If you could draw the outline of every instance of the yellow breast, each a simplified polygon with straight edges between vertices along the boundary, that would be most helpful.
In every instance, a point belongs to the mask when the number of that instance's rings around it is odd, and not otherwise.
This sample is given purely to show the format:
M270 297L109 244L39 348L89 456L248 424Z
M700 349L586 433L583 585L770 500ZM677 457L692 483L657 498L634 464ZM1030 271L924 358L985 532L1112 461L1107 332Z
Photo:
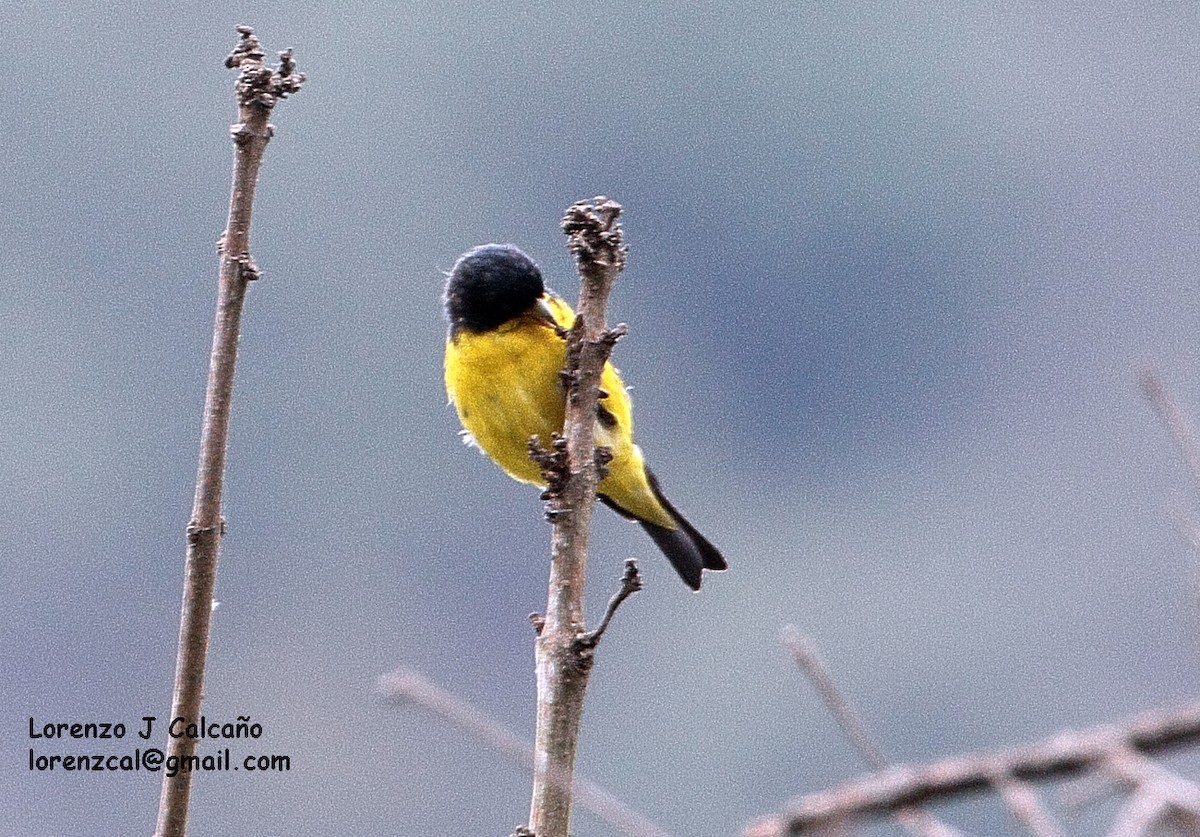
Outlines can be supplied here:
M463 426L474 442L510 476L526 483L545 485L539 468L528 455L529 439L535 435L548 447L553 433L561 433L565 409L565 391L560 374L565 366L565 340L547 321L529 314L487 332L460 331L447 342L445 358L445 385ZM606 364L601 377L602 406L607 416L596 424L596 444L608 447L613 454L607 477L599 484L600 491L631 514L672 529L675 522L655 498L647 480L641 451L633 441L632 405L619 374L611 364ZM567 329L574 321L574 313L565 302L548 294L546 300L560 326Z
M476 444L514 478L539 485L543 483L538 466L530 458L528 448L530 438L537 435L547 447L553 433L562 432L565 400L558 373L565 367L565 343L552 329L520 318L486 333L462 332L447 343L445 363L445 386L464 428Z

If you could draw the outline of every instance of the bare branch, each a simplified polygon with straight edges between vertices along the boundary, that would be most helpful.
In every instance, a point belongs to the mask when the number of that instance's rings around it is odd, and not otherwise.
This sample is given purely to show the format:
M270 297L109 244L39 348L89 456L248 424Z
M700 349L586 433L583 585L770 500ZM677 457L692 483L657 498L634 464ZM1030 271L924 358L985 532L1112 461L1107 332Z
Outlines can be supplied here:
M599 479L594 434L601 372L617 335L605 329L605 313L609 292L625 262L626 249L618 219L622 208L615 202L599 196L591 202L577 203L568 209L562 223L581 278L581 293L576 321L567 336L566 409L563 432L566 456L541 459L547 480L548 519L554 524L548 602L536 642L537 708L534 773L529 826L539 837L568 837L571 805L571 783L553 778L572 775L586 686L593 658L591 651L579 642L586 633L583 610L589 524Z
M187 531L183 597L171 718L199 719L220 543L224 529L221 502L238 337L247 284L259 276L248 251L252 206L259 168L272 129L267 120L274 101L298 90L305 77L296 73L289 50L282 69L275 71L262 64L262 48L250 27L238 27L240 42L226 65L241 67L237 85L240 121L230 129L235 143L235 164L228 223L222 239L217 303L204 412L194 504ZM192 772L179 771L173 777L164 772L156 829L156 837L185 837ZM168 738L167 757L186 757L195 754L196 739L185 737Z
M438 715L527 770L533 770L534 750L532 745L504 728L499 722L472 704L435 684L419 672L406 666L379 678L378 691L385 699L397 703L410 702ZM574 795L577 803L621 832L632 837L671 837L666 832L595 784L582 777L574 777Z
M1030 782L1071 777L1090 770L1105 769L1118 747L1142 754L1158 753L1200 742L1200 702L1172 709L1154 709L1120 724L1059 733L1032 745L986 753L954 757L923 765L898 766L827 791L811 794L793 802L783 814L754 823L754 835L792 835L811 833L832 822L887 814L895 809L987 790L994 785L997 775Z

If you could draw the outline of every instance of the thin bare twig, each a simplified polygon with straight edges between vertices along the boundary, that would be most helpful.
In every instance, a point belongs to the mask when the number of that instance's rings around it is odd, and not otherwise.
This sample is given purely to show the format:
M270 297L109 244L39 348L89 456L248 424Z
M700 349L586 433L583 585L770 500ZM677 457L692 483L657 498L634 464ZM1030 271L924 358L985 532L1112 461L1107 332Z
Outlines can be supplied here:
M546 469L548 516L554 524L547 610L536 639L537 707L534 772L529 827L539 837L568 837L571 807L571 783L554 778L573 775L579 728L587 682L593 659L592 650L578 642L586 632L583 610L589 524L598 481L594 430L601 372L618 334L605 329L605 313L609 292L625 262L626 249L619 222L620 204L599 196L592 201L578 203L567 209L562 225L581 278L581 292L576 322L567 337L566 406L561 463Z
M273 129L267 120L275 101L297 91L305 78L297 72L289 50L280 54L280 69L273 70L263 64L264 53L251 27L238 27L240 42L226 61L227 66L241 68L236 85L240 121L230 129L236 148L231 200L227 226L221 241L218 295L204 411L194 505L188 526L183 596L171 718L195 722L200 714L219 548L224 526L221 504L231 402L241 317L247 285L259 275L248 249L253 196L264 151ZM192 771L183 770L171 775L164 771L156 829L156 837L185 837ZM187 759L195 753L196 739L182 736L168 738L167 758Z
M632 594L642 589L642 582L636 559L630 558L625 561L624 570L621 580L621 586L617 593L612 596L609 601L601 621L595 630L586 633L579 637L579 642L586 648L595 649L620 605Z
M433 683L414 669L403 667L380 678L378 690L385 698L395 702L406 701L425 708L472 735L494 750L511 759L526 770L532 770L534 763L534 748L530 743L507 730L496 720L474 705ZM668 833L597 785L577 775L574 779L574 798L577 803L621 832L632 837L671 837Z
M1200 743L1200 702L1176 708L1151 710L1121 724L1101 726L1078 731L1065 731L1028 746L985 753L953 757L923 765L897 766L829 790L804 796L790 805L784 813L758 821L752 827L755 835L793 835L812 833L829 824L874 815L886 815L895 809L982 791L993 787L998 774L1029 782L1072 777L1086 771L1101 769L1111 760L1115 747L1125 747L1144 755Z

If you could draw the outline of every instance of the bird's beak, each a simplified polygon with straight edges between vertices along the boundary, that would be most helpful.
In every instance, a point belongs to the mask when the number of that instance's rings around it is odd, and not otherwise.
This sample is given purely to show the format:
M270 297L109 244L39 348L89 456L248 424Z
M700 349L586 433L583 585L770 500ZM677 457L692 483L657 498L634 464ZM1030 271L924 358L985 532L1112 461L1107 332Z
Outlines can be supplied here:
M552 326L557 327L558 323L553 312L544 296L538 299L533 309L534 315Z

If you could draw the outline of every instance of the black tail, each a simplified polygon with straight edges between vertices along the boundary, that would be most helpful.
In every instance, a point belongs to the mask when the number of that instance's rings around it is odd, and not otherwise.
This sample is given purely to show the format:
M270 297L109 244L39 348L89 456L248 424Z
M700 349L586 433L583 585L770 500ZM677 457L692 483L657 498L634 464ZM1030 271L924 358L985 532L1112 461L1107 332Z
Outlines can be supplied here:
M728 565L722 554L687 521L664 496L654 475L647 468L646 472L651 489L661 504L673 517L676 528L670 529L639 519L601 494L600 499L613 510L625 517L639 523L667 558L685 583L693 590L700 590L703 570L725 571Z

